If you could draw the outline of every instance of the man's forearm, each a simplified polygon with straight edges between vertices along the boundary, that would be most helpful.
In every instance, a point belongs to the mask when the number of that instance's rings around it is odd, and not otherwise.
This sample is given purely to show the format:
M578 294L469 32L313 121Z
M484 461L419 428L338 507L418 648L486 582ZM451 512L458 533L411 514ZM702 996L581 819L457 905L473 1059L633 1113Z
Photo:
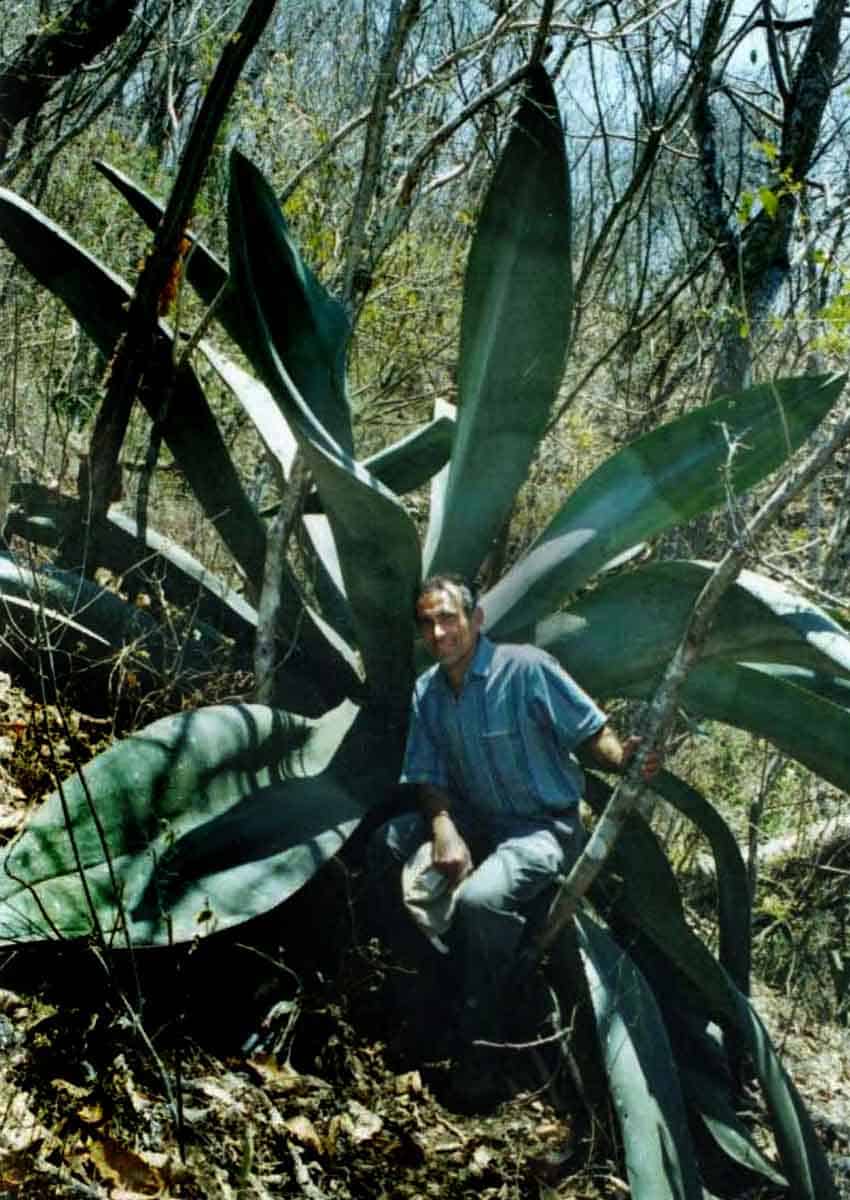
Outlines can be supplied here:
M430 827L433 846L433 865L448 877L452 884L456 884L470 871L472 863L469 849L451 814L451 804L449 795L441 789L430 785L421 785L419 793L421 810Z
M621 741L611 728L606 725L583 744L580 750L594 764L604 769L623 774L641 744L640 737L633 735ZM659 751L651 747L645 755L642 770L642 777L649 783L661 767L662 757Z
M610 726L606 725L587 741L582 749L586 749L588 756L592 763L606 770L614 772L622 772L629 756L626 752L623 744Z

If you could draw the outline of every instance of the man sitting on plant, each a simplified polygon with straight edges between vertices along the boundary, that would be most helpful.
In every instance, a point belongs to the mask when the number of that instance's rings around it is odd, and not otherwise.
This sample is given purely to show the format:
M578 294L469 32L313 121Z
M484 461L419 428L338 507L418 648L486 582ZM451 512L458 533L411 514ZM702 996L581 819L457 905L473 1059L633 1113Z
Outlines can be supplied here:
M549 901L555 878L570 871L584 840L578 811L585 780L574 755L586 756L605 770L622 771L640 742L635 736L620 742L604 713L548 653L528 645L496 645L481 633L483 613L462 577L445 574L424 581L416 605L416 620L425 646L437 662L416 683L401 782L418 785L419 811L392 818L376 834L378 854L398 864L405 863L425 839L432 843L432 865L457 889L450 929L445 937L458 971L457 1030L463 1046L471 1049L474 1041L498 1042L504 1035L504 1004L510 972L534 901ZM467 1051L458 1082L481 1092L484 1054ZM658 769L658 757L648 754L644 774L647 779Z

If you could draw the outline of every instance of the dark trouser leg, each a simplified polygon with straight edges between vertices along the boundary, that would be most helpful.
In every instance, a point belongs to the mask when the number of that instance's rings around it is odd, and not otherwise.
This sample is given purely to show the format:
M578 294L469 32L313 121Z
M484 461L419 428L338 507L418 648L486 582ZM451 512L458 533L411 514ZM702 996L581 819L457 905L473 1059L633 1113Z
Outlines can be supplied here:
M371 930L391 952L394 960L387 977L389 1000L395 1028L388 1031L388 1042L394 1042L403 1055L409 1050L427 1058L432 1051L440 1056L444 1030L451 1022L451 997L447 976L451 966L416 927L403 903L400 874L403 864L430 835L425 821L419 813L405 813L388 821L375 832L368 849L369 889L367 917Z
M516 970L517 954L525 930L527 913L544 891L548 891L559 875L568 871L580 847L581 833L577 817L556 821L499 818L488 821L495 848L476 868L459 891L450 940L458 957L462 996L460 1035L469 1040L499 1041L503 1035L506 1004L511 994L512 974Z

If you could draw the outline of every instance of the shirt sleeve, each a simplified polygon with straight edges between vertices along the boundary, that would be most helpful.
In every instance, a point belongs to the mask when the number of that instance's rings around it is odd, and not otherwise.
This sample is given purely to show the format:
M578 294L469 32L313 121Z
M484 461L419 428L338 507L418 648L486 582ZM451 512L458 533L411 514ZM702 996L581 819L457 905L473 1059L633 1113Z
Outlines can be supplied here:
M531 708L536 720L549 727L557 741L566 751L571 752L603 727L608 721L607 715L561 666L554 658L544 653L535 664L531 673Z
M418 690L414 691L409 729L400 779L401 783L429 784L447 791L449 786L448 770L445 755L441 752L424 715L420 697Z

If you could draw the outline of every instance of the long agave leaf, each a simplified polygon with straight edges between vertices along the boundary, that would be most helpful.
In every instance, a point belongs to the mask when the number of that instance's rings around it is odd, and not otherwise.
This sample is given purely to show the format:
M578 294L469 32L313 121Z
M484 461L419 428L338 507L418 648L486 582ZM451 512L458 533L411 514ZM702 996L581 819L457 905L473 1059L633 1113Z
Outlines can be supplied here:
M770 1038L757 1012L745 997L737 995L737 1032L745 1038L768 1106L784 1172L790 1185L790 1193L794 1200L838 1200L838 1192L824 1152L818 1140L806 1108L793 1083L779 1060Z
M668 771L662 769L653 780L653 789L696 824L711 846L717 869L720 960L740 991L748 995L750 974L750 900L745 867L734 836L716 810L694 789ZM635 816L627 824L613 852L610 872L617 881L617 905L627 921L643 912L650 900L654 908L660 897L672 923L665 936L676 937L682 926L684 910L679 887L668 861L654 834L639 817ZM612 791L608 784L594 776L587 796L596 811L601 812Z
M229 276L226 266L191 230L187 230L186 237L192 245L192 253L187 257L186 278L207 306L217 300L216 318L234 341L246 354L250 352L251 342L243 317L241 303L233 288L229 286ZM165 211L164 205L117 168L101 160L95 160L94 165L117 189L151 230L156 229Z
M707 839L714 857L717 894L719 943L718 950L719 960L742 993L749 994L751 955L750 898L746 867L736 840L729 827L714 807L695 789L669 771L662 770L653 779L652 788L693 823Z
M763 1093L780 1158L781 1166L792 1200L837 1200L838 1195L826 1155L818 1139L808 1111L793 1082L787 1073L753 1004L734 988L724 971L715 961L709 970L695 962L688 964L677 952L675 964L690 971L706 1004L723 1010L723 1026L733 1035L748 1055ZM735 1156L731 1130L727 1129L720 1139L726 1152ZM711 1131L716 1138L722 1132L716 1121ZM703 1093L703 1107L707 1108L709 1098ZM694 1068L693 1057L686 1066Z
M151 527L147 527L145 544L149 554L140 565L140 545L137 524L129 514L113 507L106 519L107 531L103 536L104 554L111 569L125 578L128 587L143 591L151 578L155 578L169 601L187 609L241 646L253 640L256 624L256 612L242 597L184 549ZM57 547L82 519L78 500L52 490L39 483L16 483L12 492L13 506L6 525L7 535L13 534L42 546Z
M842 393L844 377L820 376L777 380L722 399L645 435L606 461L575 491L525 555L485 597L483 602L490 632L498 639L523 635L597 571L626 548L725 502L729 491L739 494L772 472L810 434ZM730 469L726 471L731 440L739 444Z
M454 424L447 418L439 418L365 460L364 465L373 475L398 495L413 490L429 480L450 458ZM230 280L227 268L200 240L188 231L193 248L186 270L188 280L206 303L211 304ZM156 228L164 212L164 206L125 174L104 160L96 160L94 165L120 192L151 230ZM242 317L242 308L233 289L229 289L224 295L215 315L239 346L247 352L252 344Z
M741 1166L780 1187L787 1188L788 1182L762 1151L754 1139L750 1131L735 1111L728 1092L720 1087L714 1077L703 1071L691 1066L680 1069L680 1078L688 1105L697 1112L707 1131L725 1155Z
M637 968L597 922L584 913L577 916L579 942L596 1018L599 1039L609 1075L610 1087L622 1135L632 1197L636 1200L682 1200L703 1197L689 1136L677 1070L655 1000Z
M711 571L711 564L683 561L670 561L645 565L601 582L590 594L579 599L569 610L539 622L534 640L555 655L594 696L618 695L624 687L660 678L681 636L697 598ZM794 663L834 675L850 674L850 637L842 627L819 608L763 576L744 570L722 599L702 655L703 661L726 660Z
M420 564L420 551L415 527L395 496L347 454L319 420L312 405L303 400L280 355L267 318L277 301L266 273L269 242L278 236L282 217L266 182L244 159L235 158L231 175L230 218L231 274L246 302L246 312L253 324L256 346L261 346L264 380L277 399L310 468L333 532L334 540L372 695L390 707L407 707L412 671L412 607Z
M643 839L639 853L629 853L627 842L621 838L614 854L622 855L617 873L620 890L618 912L650 938L659 953L669 961L671 971L680 972L702 1000L695 1005L730 1032L750 1054L766 1100L783 1167L795 1200L834 1200L836 1194L826 1158L816 1136L807 1110L779 1059L764 1028L749 1000L736 988L731 978L685 921L681 903L671 903L670 867L652 835ZM632 873L647 880L656 877L655 887L641 885L638 892L632 891ZM642 823L636 816L631 820L635 829Z
M192 623L184 632L186 642L178 662L188 670L183 685L193 688L192 662L200 657L203 671L211 669L210 654L217 653L217 669L223 669L228 648L219 644L218 633L233 639L235 646L234 667L247 667L246 655L253 643L257 621L256 610L184 549L147 526L144 543L151 554L140 563L138 530L134 518L114 508L108 515L103 539L104 555L112 569L123 576L126 587L144 592L153 577L169 601L186 609ZM302 604L294 580L287 574L290 620L283 632L289 639L284 660L277 665L275 676L275 701L296 713L314 717L336 706L346 696L356 697L362 691L355 655L333 624L327 625L307 606ZM80 520L79 502L34 484L17 485L15 492L26 511L11 513L6 529L40 545L60 545L70 527ZM116 625L108 653L115 655L137 644L146 656L152 653L149 643L169 648L167 658L177 664L164 630L157 625L141 644L131 631L138 623L136 606L126 604L129 615ZM91 598L77 576L68 572L66 587L49 601L66 614L75 612ZM76 652L63 658L59 681L63 685L90 661L83 641ZM149 677L148 668L156 669L150 680L155 687L163 684L154 660L137 663L134 672L142 682ZM83 707L106 702L108 688L99 696L76 688L77 702ZM216 631L212 644L198 622ZM45 585L42 581L32 594L44 597ZM59 575L53 572L43 577L54 581ZM32 607L36 613L41 598Z
M185 367L174 380L174 392L164 417L159 411L161 397L142 396L153 417L162 420L163 437L211 522L252 581L259 585L265 554L265 530L247 498L215 420L193 371ZM10 192L0 188L0 235L29 272L42 284L59 297L105 356L110 357L124 328L125 306L131 295L129 287L30 204ZM172 356L170 334L162 323L155 353L166 365Z
M696 715L740 727L769 740L784 752L845 791L850 790L850 712L810 691L754 667L718 661L710 664L700 664L690 672L682 692L682 705ZM648 685L636 685L623 691L632 697L646 696L651 689Z
M425 425L363 460L363 466L377 479L396 494L405 494L427 483L450 459L454 431L454 420L447 415L441 415Z
M370 804L379 801L395 776L401 751L399 732L347 703L311 723L282 712L252 705L224 705L167 717L117 743L70 779L42 805L18 840L0 858L0 940L7 942L88 936L100 928L109 942L151 945L186 940L245 921L281 903L338 850Z
M283 362L297 393L322 428L347 455L354 453L345 380L345 364L350 326L342 304L329 295L303 261L295 245L273 191L257 168L236 150L230 161L231 198L237 194L241 225L239 242L252 248L250 273L234 268L234 249L231 245L230 274L244 308L245 328L250 341L249 358L280 403L281 380L275 362ZM256 306L264 312L262 328L249 317Z
M429 491L429 520L423 552L423 567L433 561L436 544L445 519L447 494L450 471L450 461L441 467L439 471L432 476ZM456 422L457 418L457 406L439 397L434 404L434 419L438 420L444 417Z
M305 506L302 527L306 536L301 538L301 548L305 559L304 570L311 583L323 617L345 645L357 639L351 610L346 597L335 543L328 520L322 513L308 512L307 508L321 508L320 504ZM230 389L257 428L269 452L279 464L284 479L288 481L298 447L298 443L276 402L266 386L205 342L201 348L221 379ZM262 511L267 517L278 510L278 503ZM290 708L288 700L281 695L281 703Z
M21 674L36 683L41 675L49 685L71 693L76 704L85 711L100 713L111 703L115 667L121 665L118 680L132 678L131 697L138 699L154 690L195 697L202 680L226 670L247 668L245 645L238 651L222 637L218 627L209 625L190 610L184 628L166 627L134 604L76 574L48 568L33 572L12 558L0 555L0 659L12 674ZM305 615L304 643L294 644L275 674L275 696L289 699L293 712L315 718L332 707L346 694L359 695L362 691L354 656L331 629L318 624L312 634ZM336 650L337 658L327 660L331 675L316 671L315 662L304 650L319 635ZM253 629L257 615L244 604Z
M768 676L788 683L813 693L845 709L850 710L850 680L819 672L807 668L779 663L748 662L743 664Z
M666 948L666 954L675 960L678 949L689 962L700 958L707 970L715 960L704 943L692 934L685 920L682 897L675 875L654 833L637 814L633 814L625 824L606 864L599 891L591 893L612 917L647 934L654 942ZM612 791L607 784L596 777L589 777L587 797L597 813L601 812ZM719 1013L705 1011L704 1019L717 1019ZM692 996L692 1009L697 1008Z
M426 561L426 571L450 569L473 575L507 517L544 430L561 379L569 336L572 304L570 198L564 138L553 87L542 67L531 73L477 223L466 269L458 373L459 413L442 525L427 540L433 551Z
M256 427L269 452L279 464L284 480L288 481L298 447L298 443L273 396L265 385L208 344L203 342L201 349L221 379L230 389ZM309 545L302 545L306 560L305 569L319 600L321 611L331 626L345 642L354 638L353 619L345 594L336 546L327 518L321 514L304 514L303 525ZM268 516L279 510L277 504L263 510L263 515Z
M86 711L101 712L110 704L110 676L119 660L124 677L134 677L133 694L139 698L155 689L171 688L177 693L191 694L198 687L198 677L222 670L233 660L223 636L199 620L188 623L178 638L176 630L166 630L148 613L111 592L72 573L48 569L33 571L10 555L0 554L0 660L11 673L42 674L48 687L72 688L76 703Z
M255 585L261 580L265 554L265 529L246 495L194 372L186 368L176 377L174 395L162 422L163 436L188 482L233 555ZM12 193L0 190L0 234L38 281L58 295L105 355L110 355L123 329L123 307L131 293L126 284L65 235L61 229ZM330 642L312 613L305 609L295 579L288 573L283 580L283 634L289 638L294 654L304 657L304 675L323 682L306 690L324 692L323 710L346 696L359 693L358 679L337 647ZM170 332L161 324L158 353L171 358Z
M205 340L199 348L218 376L230 390L254 425L267 448L281 466L284 477L288 479L297 450L297 442L271 393L265 385Z

